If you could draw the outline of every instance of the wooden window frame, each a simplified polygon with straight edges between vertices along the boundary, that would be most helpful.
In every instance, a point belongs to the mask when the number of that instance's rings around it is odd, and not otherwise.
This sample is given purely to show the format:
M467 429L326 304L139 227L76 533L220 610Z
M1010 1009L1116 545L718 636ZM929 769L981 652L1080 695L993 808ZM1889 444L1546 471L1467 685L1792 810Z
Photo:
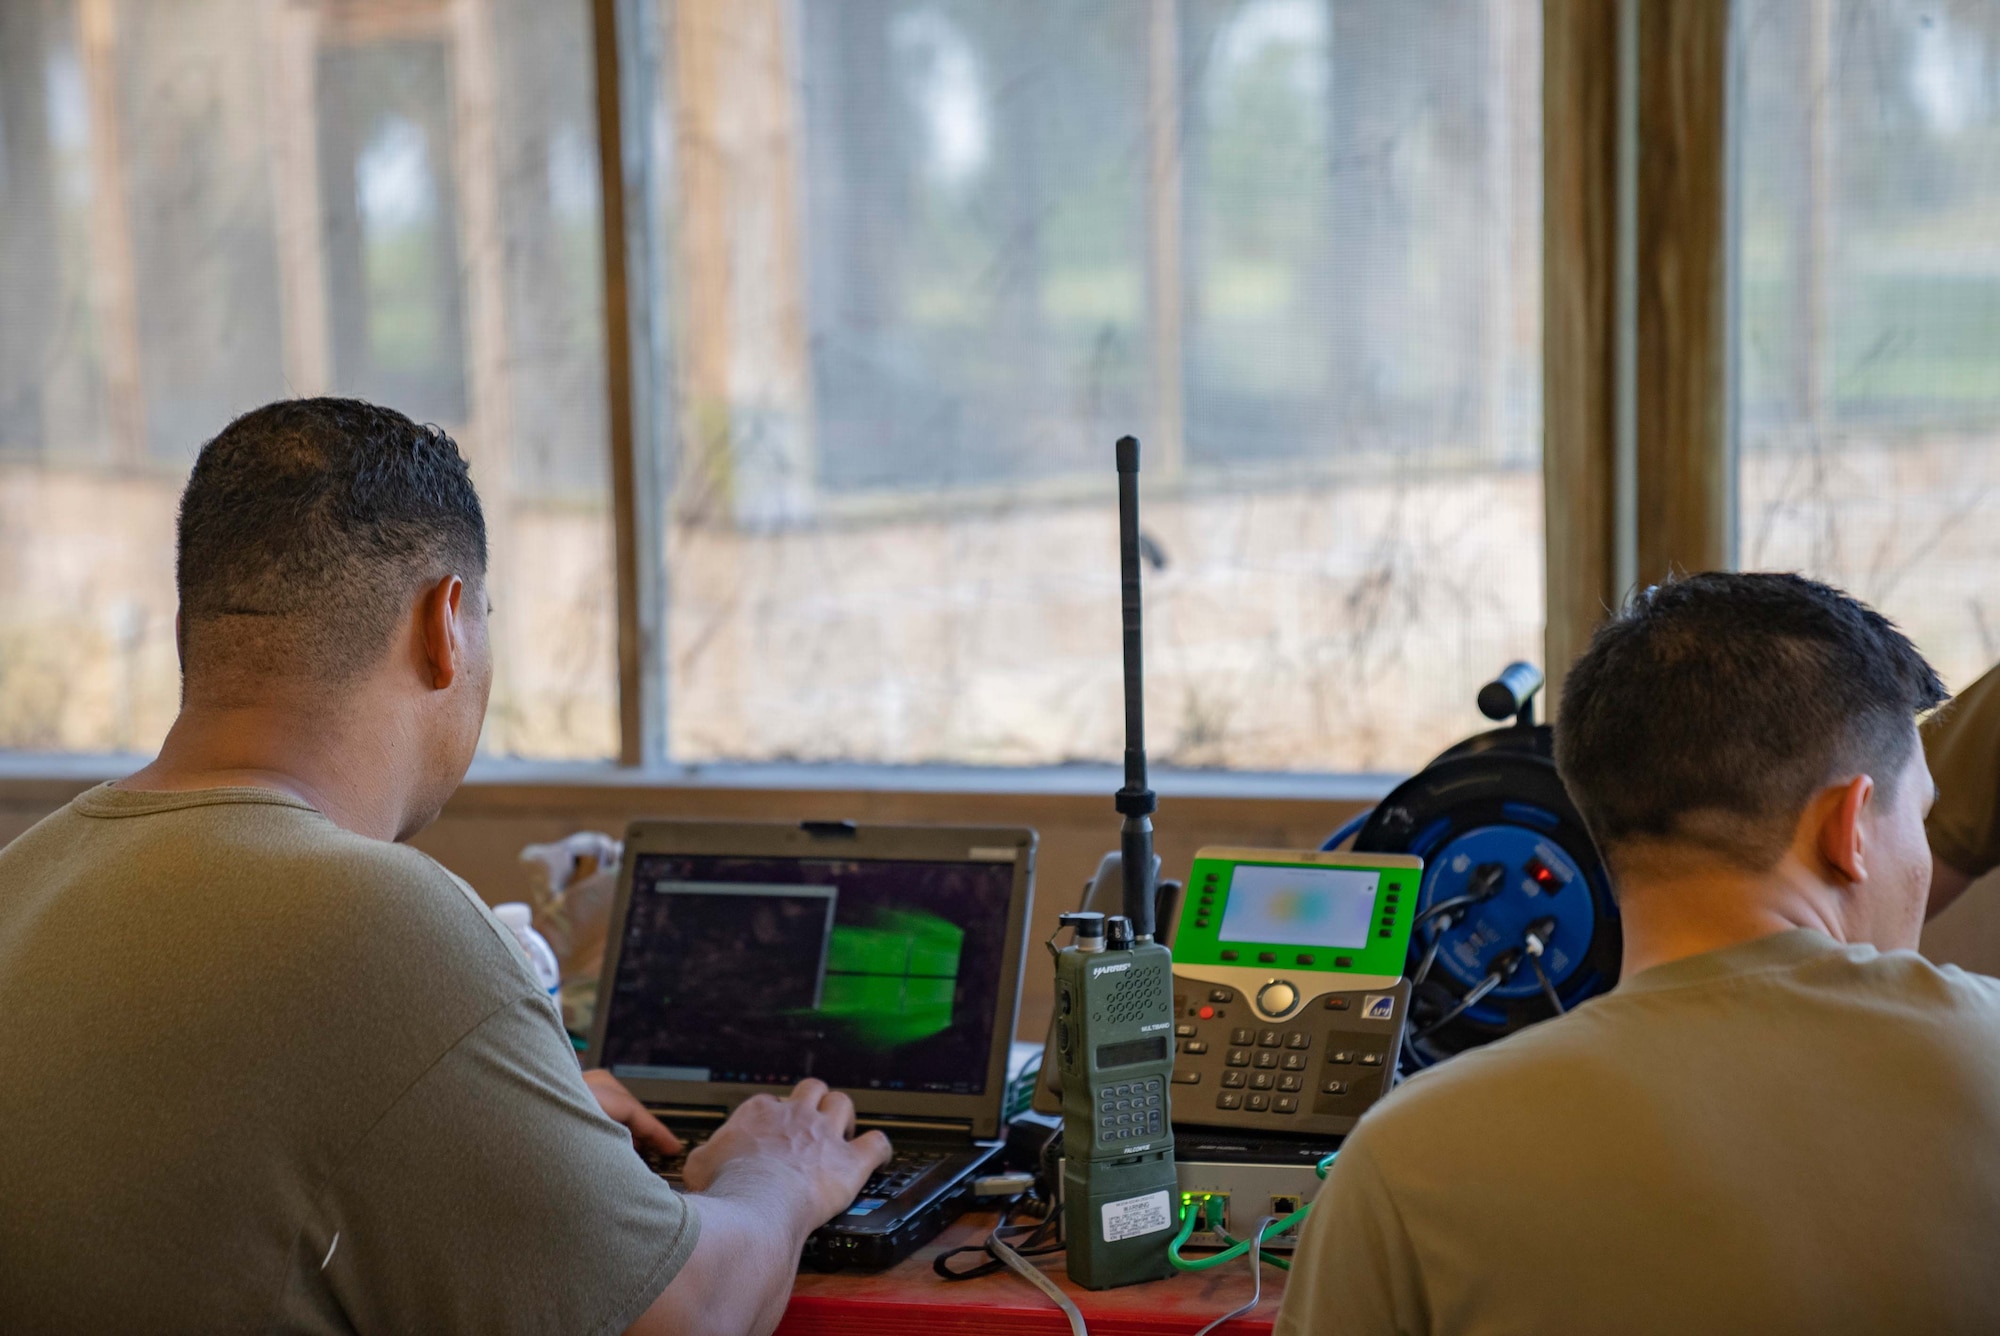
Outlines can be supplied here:
M1731 167L1735 7L1730 0L1544 0L1544 453L1548 616L1545 652L1553 689L1605 615L1633 590L1680 573L1731 566L1735 547Z

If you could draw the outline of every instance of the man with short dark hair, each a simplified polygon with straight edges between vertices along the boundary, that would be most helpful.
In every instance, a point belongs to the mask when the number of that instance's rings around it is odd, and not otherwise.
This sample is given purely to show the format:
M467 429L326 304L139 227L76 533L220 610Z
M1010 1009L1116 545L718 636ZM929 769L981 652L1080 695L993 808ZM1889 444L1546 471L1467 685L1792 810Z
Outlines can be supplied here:
M1925 821L1934 864L1927 914L1934 917L1955 902L1974 882L2000 866L2000 667L1995 667L1957 694L1950 703L1926 720L1922 730L1927 762L1939 785L1939 798Z
M178 555L183 707L156 760L124 781L88 791L0 853L0 1332L747 1332L776 1325L806 1233L846 1206L889 1149L880 1132L854 1138L852 1103L815 1081L750 1101L687 1161L685 1199L647 1170L633 1140L677 1151L676 1140L606 1073L581 1073L556 1011L515 942L464 883L401 842L433 820L471 761L489 694L485 523L464 462L448 435L364 402L318 399L277 403L238 418L201 451L182 499Z
M1278 1326L1283 1333L1989 1332L2000 1329L2000 1154L2000 982L1932 965L1915 953L1931 873L1923 820L1933 795L1915 720L1945 695L1932 669L1889 621L1834 589L1794 575L1710 573L1649 589L1601 629L1567 678L1556 728L1557 765L1613 871L1624 927L1623 979L1611 994L1421 1075L1385 1098L1348 1139L1305 1230Z

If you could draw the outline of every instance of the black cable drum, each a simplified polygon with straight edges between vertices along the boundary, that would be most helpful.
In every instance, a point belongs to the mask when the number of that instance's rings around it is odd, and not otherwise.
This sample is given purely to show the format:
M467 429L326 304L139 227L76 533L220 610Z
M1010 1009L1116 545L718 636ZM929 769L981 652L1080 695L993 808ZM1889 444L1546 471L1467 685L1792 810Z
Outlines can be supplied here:
M1480 691L1480 708L1490 717L1516 716L1516 723L1460 741L1390 793L1363 822L1352 847L1358 852L1415 854L1425 860L1419 915L1443 905L1452 917L1425 921L1413 932L1407 969L1415 981L1427 955L1435 957L1413 996L1405 1065L1418 1068L1546 1019L1614 986L1618 976L1623 937L1607 869L1555 770L1551 727L1534 722L1532 700L1542 675L1530 665L1517 663ZM1468 1005L1466 995L1482 985L1489 990Z

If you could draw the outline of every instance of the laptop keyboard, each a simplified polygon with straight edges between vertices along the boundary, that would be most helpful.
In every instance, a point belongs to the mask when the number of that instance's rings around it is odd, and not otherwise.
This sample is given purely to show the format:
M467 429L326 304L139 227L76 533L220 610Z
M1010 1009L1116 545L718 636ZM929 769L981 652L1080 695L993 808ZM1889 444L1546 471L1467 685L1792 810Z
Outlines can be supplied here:
M945 1159L945 1154L937 1151L894 1151L889 1162L874 1172L858 1194L859 1199L878 1198L893 1199L915 1183Z
M877 1205L896 1198L947 1158L947 1153L941 1150L914 1148L894 1151L890 1161L873 1172L857 1195L857 1206L873 1200ZM676 1131L685 1146L683 1154L668 1156L648 1148L640 1152L650 1168L677 1188L684 1188L684 1168L686 1155L706 1140L707 1130L697 1131Z

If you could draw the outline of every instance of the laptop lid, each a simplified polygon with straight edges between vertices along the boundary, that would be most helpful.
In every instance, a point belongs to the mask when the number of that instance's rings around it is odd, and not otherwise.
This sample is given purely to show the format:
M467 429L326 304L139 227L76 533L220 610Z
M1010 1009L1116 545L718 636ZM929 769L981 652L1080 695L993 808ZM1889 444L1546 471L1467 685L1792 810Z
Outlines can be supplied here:
M962 1123L976 1138L999 1135L1009 1051L1017 1018L1032 898L1034 831L1018 828L643 820L628 828L586 1063L608 1068L645 1103L731 1108L758 1092L785 1094L798 1079L815 1076L851 1096L861 1117Z

